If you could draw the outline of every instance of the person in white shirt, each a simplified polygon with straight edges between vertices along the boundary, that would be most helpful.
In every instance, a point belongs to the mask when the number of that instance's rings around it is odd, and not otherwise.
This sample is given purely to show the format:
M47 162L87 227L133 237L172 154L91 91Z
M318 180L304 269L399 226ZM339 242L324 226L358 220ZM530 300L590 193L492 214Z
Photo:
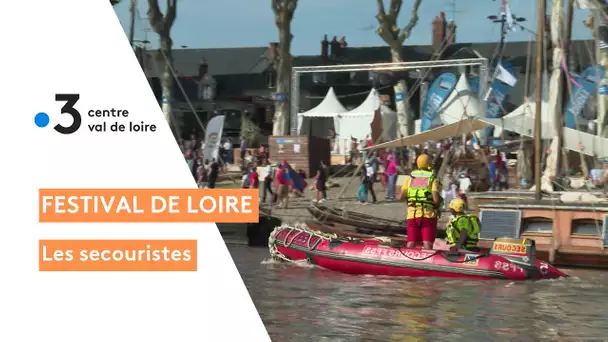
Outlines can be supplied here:
M462 193L466 194L469 192L472 185L471 179L469 178L467 173L465 172L464 172L460 174L459 179L459 188Z
M225 163L228 164L232 164L234 159L233 154L233 145L230 139L228 137L223 144L223 150L224 148L226 154L226 158Z
M253 163L253 156L251 152L252 151L247 151L245 157L244 156L245 165L249 165Z
M269 194L274 197L274 193L272 190L272 183L275 178L275 169L270 161L266 160L265 172L266 174L264 180L263 190L262 195L262 202L266 204L267 193L271 193Z

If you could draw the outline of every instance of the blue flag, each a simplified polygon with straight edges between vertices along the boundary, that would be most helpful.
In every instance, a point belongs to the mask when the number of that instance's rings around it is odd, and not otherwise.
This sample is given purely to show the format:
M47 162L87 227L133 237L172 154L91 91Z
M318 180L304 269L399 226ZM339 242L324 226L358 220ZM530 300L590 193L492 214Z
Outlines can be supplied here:
M421 123L420 132L424 132L430 129L437 115L438 110L448 97L455 87L457 82L457 78L455 74L447 72L439 75L431 85L429 88L424 101L421 117Z
M599 82L604 76L604 68L598 65L594 66L591 66L584 70L583 73L574 80L570 80L572 92L572 96L569 100L565 112L564 124L566 128L576 129L576 118L581 116L584 107L591 95L595 92L598 87Z

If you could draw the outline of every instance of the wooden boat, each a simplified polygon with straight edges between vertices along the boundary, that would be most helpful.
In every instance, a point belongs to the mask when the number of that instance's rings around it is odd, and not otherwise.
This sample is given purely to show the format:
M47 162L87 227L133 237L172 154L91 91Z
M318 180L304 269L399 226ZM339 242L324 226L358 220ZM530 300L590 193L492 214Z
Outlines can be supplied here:
M314 224L318 226L323 226L329 229L336 229L340 232L355 232L361 234L365 234L369 236L382 236L401 237L405 239L406 235L406 221L398 222L400 221L389 220L373 216L350 211L320 206L314 206L307 208L315 220ZM446 235L445 229L439 227L437 234L437 238L445 239ZM305 223L311 223L311 220Z
M407 242L407 238L405 235L397 234L390 234L386 235L378 234L367 234L358 232L356 227L349 226L337 223L338 224L328 223L324 224L317 221L306 220L305 224L310 230L315 231L322 232L328 234L333 234L340 237L352 238L361 239L366 239L383 238L391 241L396 243L403 244Z
M328 222L331 223L337 223L358 228L362 230L378 231L388 233L405 233L405 221L398 221L385 219L360 213L318 205L308 206L308 210L315 219L322 223Z
M557 266L604 268L608 268L608 203L597 203L592 205L585 203L566 203L554 198L538 201L529 199L505 200L478 204L482 226L479 245L482 250L488 250L492 245L493 238L499 236L534 239L536 243L538 256Z

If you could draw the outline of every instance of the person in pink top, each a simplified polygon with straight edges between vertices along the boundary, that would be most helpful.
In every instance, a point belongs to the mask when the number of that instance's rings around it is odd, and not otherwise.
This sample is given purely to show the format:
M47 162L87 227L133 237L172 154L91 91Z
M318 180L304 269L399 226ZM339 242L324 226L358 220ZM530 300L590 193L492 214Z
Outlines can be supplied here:
M388 183L387 200L396 200L396 183L398 172L398 165L395 156L391 154L387 157L388 161L388 165L387 166L385 172L388 178Z

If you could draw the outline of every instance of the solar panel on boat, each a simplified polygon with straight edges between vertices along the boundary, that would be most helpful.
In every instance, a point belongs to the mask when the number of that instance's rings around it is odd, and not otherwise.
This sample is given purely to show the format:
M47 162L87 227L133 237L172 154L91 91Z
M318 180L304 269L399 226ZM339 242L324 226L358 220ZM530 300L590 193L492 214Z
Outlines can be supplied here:
M485 239L492 240L496 238L518 238L519 236L521 224L521 211L517 210L494 210L482 209L480 212L480 219L481 223L480 236L481 239Z

